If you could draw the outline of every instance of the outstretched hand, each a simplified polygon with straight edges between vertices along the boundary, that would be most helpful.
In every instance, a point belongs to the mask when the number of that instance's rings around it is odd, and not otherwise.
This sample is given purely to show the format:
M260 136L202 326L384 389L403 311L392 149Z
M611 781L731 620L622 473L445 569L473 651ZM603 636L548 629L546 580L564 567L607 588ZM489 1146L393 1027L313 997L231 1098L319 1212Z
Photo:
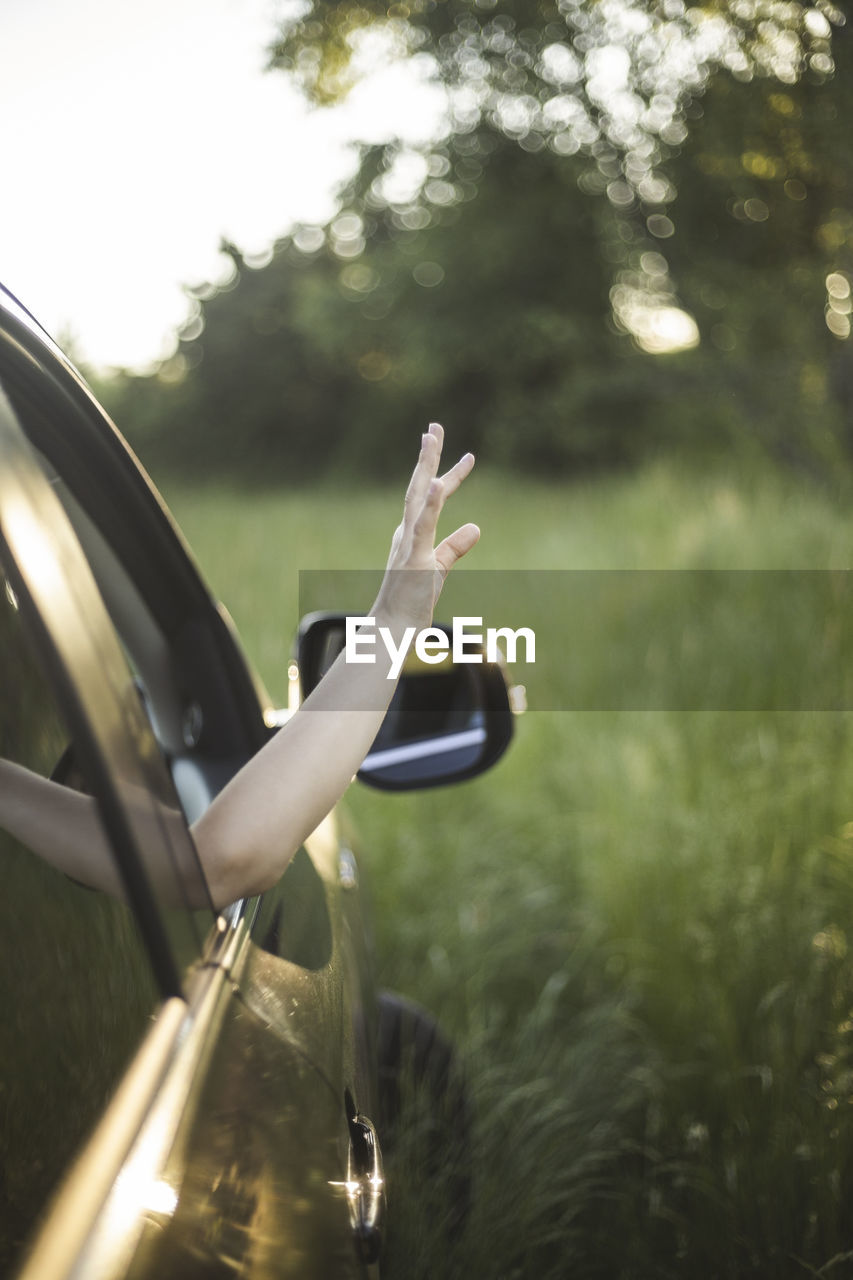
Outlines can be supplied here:
M454 564L474 546L480 535L478 525L465 523L435 546L439 515L447 498L455 492L473 468L474 456L468 452L442 476L438 476L444 436L443 427L433 422L422 438L420 453L406 493L403 518L394 534L385 574L373 612L394 628L414 625L418 630L431 624L435 604L444 581Z

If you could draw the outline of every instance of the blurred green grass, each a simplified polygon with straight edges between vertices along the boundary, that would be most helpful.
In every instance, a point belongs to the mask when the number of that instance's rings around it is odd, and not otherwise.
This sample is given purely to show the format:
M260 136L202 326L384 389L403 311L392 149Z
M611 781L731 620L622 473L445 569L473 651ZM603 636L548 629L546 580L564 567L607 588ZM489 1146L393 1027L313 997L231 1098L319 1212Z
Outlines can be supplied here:
M381 982L429 1005L463 1050L475 1104L474 1205L468 1229L446 1257L440 1252L441 1177L425 1185L416 1150L398 1152L392 1194L390 1273L408 1277L716 1277L846 1275L853 1257L853 974L849 949L853 918L853 721L841 712L599 712L530 714L520 720L512 750L492 772L466 786L398 797L352 788L346 805L370 872ZM846 568L853 559L853 527L842 500L773 475L681 475L662 464L637 476L568 487L475 473L454 512L483 526L471 568ZM225 601L266 684L280 700L297 612L298 569L380 567L398 514L400 492L319 490L300 494L169 488L164 491L215 590ZM731 660L754 661L767 640L744 627ZM783 671L788 637L779 633L773 642Z

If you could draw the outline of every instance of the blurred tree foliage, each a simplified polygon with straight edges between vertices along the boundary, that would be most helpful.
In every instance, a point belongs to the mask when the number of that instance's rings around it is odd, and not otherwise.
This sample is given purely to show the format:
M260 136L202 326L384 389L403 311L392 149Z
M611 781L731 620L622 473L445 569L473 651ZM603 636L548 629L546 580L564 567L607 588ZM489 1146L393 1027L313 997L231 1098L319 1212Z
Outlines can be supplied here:
M195 291L195 310L174 357L153 378L120 377L105 391L115 414L149 460L181 470L242 474L275 482L333 472L395 473L409 456L411 433L431 418L444 420L460 443L477 450L486 439L489 460L550 473L630 465L656 451L763 453L821 475L853 454L853 370L850 341L853 217L849 120L853 106L853 38L842 14L829 3L723 0L687 8L678 0L478 0L369 0L340 4L309 0L285 29L270 58L320 104L339 100L369 56L419 57L448 90L448 135L417 152L397 139L364 150L358 173L328 228L300 228L278 244L269 263L256 270L229 244L234 270L228 286Z

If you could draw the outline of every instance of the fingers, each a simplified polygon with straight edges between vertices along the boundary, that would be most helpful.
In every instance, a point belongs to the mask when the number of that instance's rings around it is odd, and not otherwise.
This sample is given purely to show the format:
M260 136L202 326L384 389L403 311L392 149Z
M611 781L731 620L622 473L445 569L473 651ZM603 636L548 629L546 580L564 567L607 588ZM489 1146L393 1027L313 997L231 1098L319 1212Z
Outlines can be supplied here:
M412 545L415 552L426 556L432 552L439 515L444 502L444 488L441 480L433 479L430 483L423 504L412 529Z
M465 555L476 544L480 537L480 529L476 524L468 523L460 528L443 540L435 550L435 559L442 576L446 577L455 563Z
M455 492L473 468L475 460L473 454L468 452L460 460L441 477L445 499Z
M467 453L439 479L437 475L444 435L442 427L433 422L422 439L421 452L406 495L404 521L411 529L413 548L416 556L432 556L439 515L446 499L457 490L474 466L474 454ZM453 563L469 550L481 535L476 525L468 524L449 536L434 553L442 573L446 575Z
M420 453L405 496L404 511L404 519L417 517L426 498L430 484L437 474L443 442L443 428L438 423L431 423L428 432L422 436Z

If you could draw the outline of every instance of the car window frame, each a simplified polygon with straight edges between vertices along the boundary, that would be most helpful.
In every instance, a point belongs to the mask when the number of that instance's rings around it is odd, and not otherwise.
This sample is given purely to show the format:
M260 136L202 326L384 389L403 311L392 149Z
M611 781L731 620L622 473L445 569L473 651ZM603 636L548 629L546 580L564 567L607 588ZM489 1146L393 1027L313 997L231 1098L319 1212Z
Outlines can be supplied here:
M179 945L151 882L118 778L129 779L143 793L152 795L150 772L143 770L136 752L151 734L137 695L128 692L129 674L121 648L101 601L89 566L54 493L41 471L9 401L0 384L0 554L37 655L73 739L75 754L91 785L116 866L145 944L161 997L183 996L193 968L201 964L216 932L212 908L207 938Z
M264 687L246 659L229 614L209 590L177 525L140 463L76 369L17 300L0 287L0 384L5 388L24 434L46 467L48 478L55 476L109 546L167 644L172 664L203 709L203 735L184 750L164 747L174 786L189 823L195 820L238 769L267 742L281 721ZM222 912L230 924L256 908L256 899L239 899ZM75 530L87 559L90 553L82 529ZM121 628L114 615L113 623L121 638Z

